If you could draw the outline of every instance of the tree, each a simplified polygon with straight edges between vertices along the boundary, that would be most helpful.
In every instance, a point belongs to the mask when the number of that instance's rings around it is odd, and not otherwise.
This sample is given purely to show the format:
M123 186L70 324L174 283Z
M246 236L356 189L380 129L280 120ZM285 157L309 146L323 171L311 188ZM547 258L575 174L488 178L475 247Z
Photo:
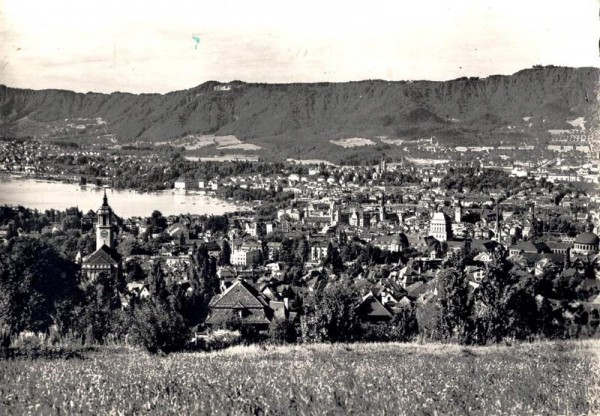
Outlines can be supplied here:
M181 350L186 346L190 338L190 331L183 318L170 302L153 297L145 300L137 307L134 309L132 322L131 333L133 342L144 347L149 352L153 354L160 353L168 353Z
M226 232L228 229L228 219L226 216L216 215L212 215L207 217L204 223L204 229L213 232Z
M221 266L225 266L230 264L231 256L231 247L228 241L224 240L223 241L222 250L220 259L219 260L219 265Z
M125 279L127 283L133 282L142 281L146 279L145 273L137 259L131 259L125 263Z
M269 326L268 334L268 338L271 343L277 344L281 344L292 343L296 342L297 334L295 325L291 322L287 320L273 319Z
M42 241L46 242L50 245L57 251L69 259L74 259L78 251L78 244L80 235L78 231L70 230L67 233L61 232L54 234L44 234L42 237Z
M515 271L510 269L510 265L506 260L506 253L494 253L494 258L488 270L475 294L476 304L474 319L475 333L474 337L478 343L499 342L506 338L524 339L537 332L538 308L535 298L535 282L528 279L522 279Z
M219 286L219 282L216 273L216 263L215 259L209 256L206 247L202 246L196 249L192 257L188 271L188 277L191 287L191 293L187 294L182 300L182 309L187 320L193 324L198 324L203 322L206 318L209 312L209 303L211 298L217 293Z
M65 215L62 220L62 229L66 231L67 230L80 230L81 228L81 224L80 219L81 213L76 209L78 208L71 208L67 211L77 210L77 215Z
M87 233L82 235L78 242L77 249L79 251L85 256L91 254L95 251L96 245L95 237L92 233Z
M562 322L562 313L558 314L554 314L552 306L547 298L543 297L537 297L537 323L538 333L542 336L548 339L557 338L562 336L564 332L563 330L564 326ZM557 319L558 316L560 320Z
M489 267L476 293L476 309L474 314L475 322L475 337L478 343L484 344L489 340L493 342L499 342L505 337L506 317L504 313L503 297L506 290L510 283L508 281L508 272L506 264L500 259L496 257Z
M406 342L410 341L418 332L418 326L416 314L416 307L411 304L407 304L399 307L394 312L390 325L390 337L392 341Z
M356 312L356 306L358 302L358 297L347 281L339 280L328 284L324 290L307 298L305 305L305 314L302 321L302 338L308 342L347 342L356 340L359 336L360 326L359 318Z
M157 210L154 210L151 215L150 221L150 225L148 233L150 234L163 232L167 227L167 223L165 218L163 217L161 212Z
M153 268L149 274L148 279L149 291L152 296L162 300L166 299L168 295L165 277L160 260L154 264Z
M118 244L117 249L120 254L125 257L130 256L134 254L140 254L141 249L139 244L135 238L131 237L132 238L127 238L122 241Z
M79 332L85 335L85 342L93 342L102 343L108 339L109 335L121 330L117 320L115 320L116 312L121 306L118 278L109 273L100 273L96 280L87 284L85 288L85 302L82 309L79 314Z
M299 240L295 240L297 241L297 246L296 255L300 261L301 262L303 263L307 261L309 256L310 250L310 248L308 242L303 238Z
M340 253L337 247L334 247L331 242L328 244L327 255L324 261L324 265L331 267L333 272L337 274L338 273L343 270L344 266Z
M442 318L441 313L441 308L439 303L433 299L428 300L417 304L416 313L420 339L429 340L438 340L442 339L441 334L441 322Z
M191 282L194 288L201 292L205 293L211 296L217 293L219 282L216 273L217 269L216 260L208 254L206 247L203 244L192 257L193 257L192 267L195 272L195 281Z
M538 317L537 313L538 309L534 294L529 292L527 288L518 283L509 287L506 292L504 299L504 308L506 315L506 325L505 332L507 337L523 340L528 338L538 332Z
M19 332L24 330L39 331L45 331L53 324L57 324L67 330L69 319L66 315L73 307L81 295L78 285L79 281L76 264L62 256L50 245L38 239L26 237L18 237L10 240L8 244L0 246L0 324L8 325L14 331Z
M455 340L461 343L470 343L472 338L472 323L471 319L472 307L472 300L470 294L468 281L464 269L460 270L456 269L448 269L445 273L440 276L440 283L438 293L438 301L440 305L441 319L441 335L443 339L450 340Z

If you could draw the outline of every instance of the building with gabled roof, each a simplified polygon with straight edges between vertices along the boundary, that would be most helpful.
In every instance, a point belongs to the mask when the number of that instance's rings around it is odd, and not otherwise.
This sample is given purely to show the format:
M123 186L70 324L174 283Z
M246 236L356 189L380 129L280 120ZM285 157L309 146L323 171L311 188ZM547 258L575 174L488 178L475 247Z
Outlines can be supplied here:
M400 252L409 247L409 243L408 239L404 233L397 233L395 234L387 235L383 235L375 237L371 243L372 245L381 249L382 250L386 250L392 252Z
M270 323L274 317L274 311L269 305L268 299L248 283L241 279L236 281L221 294L216 295L211 301L209 305L211 312L205 323L210 326L218 325L226 321L232 316L237 316L243 325L251 325L255 327L259 330L267 330Z
M391 311L371 292L364 296L360 304L357 306L356 311L361 320L368 322L376 322L389 321L393 315Z
M104 245L90 255L83 259L82 264L82 272L86 279L90 281L95 281L100 274L104 272L109 275L117 275L120 271L120 257L116 250Z

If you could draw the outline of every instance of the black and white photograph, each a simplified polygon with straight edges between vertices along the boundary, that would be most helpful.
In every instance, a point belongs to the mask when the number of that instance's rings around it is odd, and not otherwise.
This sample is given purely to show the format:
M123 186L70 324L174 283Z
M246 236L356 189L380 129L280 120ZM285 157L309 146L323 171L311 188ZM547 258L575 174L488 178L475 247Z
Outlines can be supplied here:
M0 0L0 415L600 415L600 0L273 1L269 0L74 1Z

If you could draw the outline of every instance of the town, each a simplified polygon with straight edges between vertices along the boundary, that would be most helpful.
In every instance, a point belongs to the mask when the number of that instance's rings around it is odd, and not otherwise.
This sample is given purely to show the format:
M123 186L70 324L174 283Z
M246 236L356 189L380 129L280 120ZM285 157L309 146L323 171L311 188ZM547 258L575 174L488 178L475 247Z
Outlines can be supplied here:
M410 340L416 336L438 339L442 335L429 327L449 274L460 273L470 297L481 293L499 267L514 280L501 290L524 286L529 301L517 306L536 316L528 324L521 315L505 335L519 338L537 336L557 337L593 336L600 321L600 241L595 231L600 220L599 199L591 190L598 177L598 165L591 162L575 171L549 173L548 164L512 166L508 169L480 156L476 162L462 159L446 163L387 162L383 157L373 166L338 166L327 163L301 164L297 162L274 163L241 161L224 163L187 161L171 149L165 152L175 163L160 162L162 156L154 156L153 170L163 173L157 180L172 193L213 195L238 202L241 210L220 215L165 215L155 210L150 217L122 218L110 208L110 187L96 210L85 212L77 210L36 212L20 207L2 207L0 235L8 248L15 238L33 238L47 242L77 266L80 286L112 285L119 300L111 307L126 310L164 290L180 298L175 307L185 318L195 343L220 329L239 329L248 341L277 336L288 343L314 336L320 339ZM64 154L54 159L70 158L69 166L85 165L87 171L58 171L33 152L45 147L27 142L8 144L13 153L6 152L3 168L10 173L35 174L31 169L67 176L84 183L88 172L92 186L113 186L120 176L111 174L130 164L148 167L135 155L108 162L102 154ZM323 336L318 329L308 327L311 315L326 314L323 297L340 295L330 291L342 282L351 292L349 301L357 328L346 333L338 328ZM478 334L467 342L489 343L489 336ZM110 329L97 332L96 342L105 340ZM470 313L486 303L480 297ZM456 337L456 327L445 336ZM104 169L105 175L89 169Z
M0 415L61 414L136 415L600 415L600 72L598 2L484 1L352 2L239 1L107 2L39 1L2 2L0 20L4 44L0 74Z

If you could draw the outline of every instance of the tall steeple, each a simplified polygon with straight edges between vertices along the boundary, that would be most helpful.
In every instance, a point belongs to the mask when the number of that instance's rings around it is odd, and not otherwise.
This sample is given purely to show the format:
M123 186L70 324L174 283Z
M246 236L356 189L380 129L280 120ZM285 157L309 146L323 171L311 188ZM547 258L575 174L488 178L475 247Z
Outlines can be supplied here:
M108 198L107 200L106 190L104 190L103 203L99 209L97 214L98 218L96 234L96 249L100 248L104 245L108 246L109 248L113 248L113 241L112 218L112 210L108 204Z
M456 224L458 224L462 223L462 205L460 200L459 199L457 203L455 206L455 218L454 220Z
M496 203L496 241L500 243L501 242L501 238L500 219L500 201L499 199Z

